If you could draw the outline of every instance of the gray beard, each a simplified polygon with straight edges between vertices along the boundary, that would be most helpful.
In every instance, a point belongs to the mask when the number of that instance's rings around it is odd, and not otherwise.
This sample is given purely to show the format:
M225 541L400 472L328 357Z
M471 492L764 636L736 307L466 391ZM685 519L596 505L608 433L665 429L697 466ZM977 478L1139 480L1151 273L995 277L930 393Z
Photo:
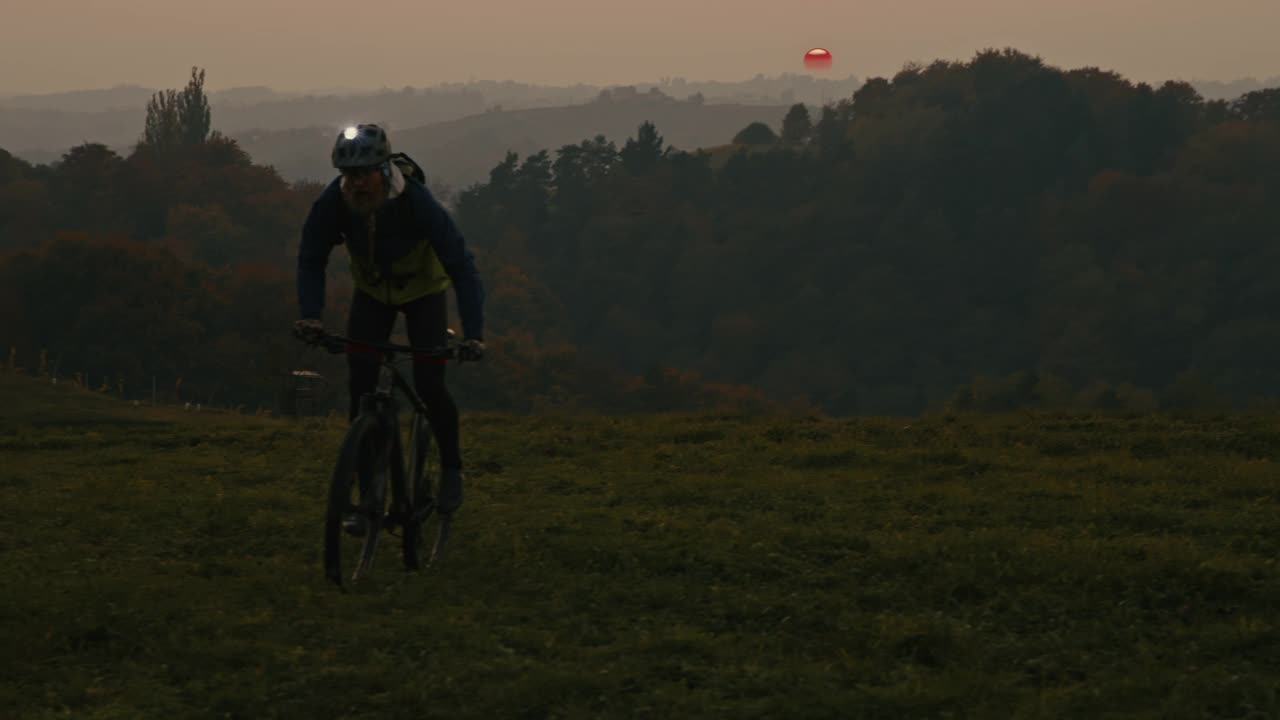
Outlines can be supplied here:
M343 196L349 209L356 215L362 217L366 217L376 212L386 201L385 197L380 198L375 196L369 197L363 200L359 199L351 191L344 191Z

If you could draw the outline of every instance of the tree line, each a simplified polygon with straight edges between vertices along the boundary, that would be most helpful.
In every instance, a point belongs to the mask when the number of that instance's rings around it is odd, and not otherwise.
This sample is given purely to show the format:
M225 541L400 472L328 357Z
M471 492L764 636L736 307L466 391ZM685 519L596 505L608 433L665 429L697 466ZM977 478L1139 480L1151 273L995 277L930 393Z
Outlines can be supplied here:
M939 408L1080 407L1147 409L1199 406L1243 407L1280 397L1280 286L1275 277L1280 250L1280 90L1254 91L1232 101L1204 101L1188 83L1136 84L1098 67L1064 71L1016 50L988 50L968 61L906 66L892 78L875 78L813 118L803 104L791 107L776 134L769 126L747 126L728 147L690 153L671 151L651 125L617 148L599 139L507 161L459 199L462 223L496 255L513 258L558 309L529 319L626 368L671 364L841 413L912 413Z
M970 61L909 65L890 78L871 78L850 96L818 109L793 105L777 126L750 124L720 148L676 152L648 122L620 147L599 136L522 158L513 153L458 197L455 214L487 277L493 361L455 374L471 406L526 410L565 406L609 410L808 407L839 413L907 414L943 408L983 410L1031 406L1142 410L1256 405L1280 398L1280 285L1273 279L1280 249L1280 90L1260 90L1231 101L1207 101L1186 83L1137 84L1097 67L1063 71L1018 50L978 52ZM342 382L336 358L301 357L285 331L295 312L292 273L300 225L320 185L285 182L272 168L254 165L233 142L213 132L195 69L187 89L153 97L143 137L127 158L90 143L73 149L52 166L32 166L0 153L0 327L11 346L111 361L138 372L149 362L240 399L271 396L285 370L307 362ZM328 324L341 328L349 283L340 251L332 265Z

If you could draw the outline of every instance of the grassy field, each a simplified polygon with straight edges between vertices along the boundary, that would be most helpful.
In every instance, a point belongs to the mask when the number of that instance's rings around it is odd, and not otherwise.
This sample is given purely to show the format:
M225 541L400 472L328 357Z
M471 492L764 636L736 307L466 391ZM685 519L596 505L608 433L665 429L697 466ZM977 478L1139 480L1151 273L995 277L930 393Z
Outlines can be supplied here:
M345 596L323 581L319 558L325 483L344 426L338 421L294 421L135 407L96 395L0 374L0 633L0 716L8 718L779 718L1280 717L1280 418L1242 415L1192 419L1023 415L911 419L697 417L577 418L465 414L463 442L471 479L448 563L414 575L400 569L397 545L387 543L364 589Z

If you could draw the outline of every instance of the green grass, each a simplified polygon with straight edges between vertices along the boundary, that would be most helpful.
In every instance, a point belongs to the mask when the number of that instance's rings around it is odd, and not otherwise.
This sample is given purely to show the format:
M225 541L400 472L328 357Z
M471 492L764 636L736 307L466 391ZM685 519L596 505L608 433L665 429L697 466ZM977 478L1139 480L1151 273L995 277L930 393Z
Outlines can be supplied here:
M0 578L0 715L18 718L528 718L1277 717L1280 685L1280 419L1245 415L1194 419L1021 415L897 420L662 416L629 418L463 415L470 483L448 563L415 575L401 571L396 543L383 544L378 566L363 588L345 596L323 581L319 558L325 484L344 427L340 421L293 421L134 407L96 395L0 375Z

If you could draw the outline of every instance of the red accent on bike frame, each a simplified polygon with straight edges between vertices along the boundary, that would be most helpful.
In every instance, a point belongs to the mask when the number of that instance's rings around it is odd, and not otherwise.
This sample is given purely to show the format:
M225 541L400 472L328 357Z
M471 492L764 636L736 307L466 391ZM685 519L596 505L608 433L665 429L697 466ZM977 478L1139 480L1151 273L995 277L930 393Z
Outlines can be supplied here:
M440 364L447 364L447 358L439 357L425 353L414 353L414 362L432 362Z
M349 342L345 343L346 353L360 353L372 355L381 358L382 354L380 350L357 343Z

